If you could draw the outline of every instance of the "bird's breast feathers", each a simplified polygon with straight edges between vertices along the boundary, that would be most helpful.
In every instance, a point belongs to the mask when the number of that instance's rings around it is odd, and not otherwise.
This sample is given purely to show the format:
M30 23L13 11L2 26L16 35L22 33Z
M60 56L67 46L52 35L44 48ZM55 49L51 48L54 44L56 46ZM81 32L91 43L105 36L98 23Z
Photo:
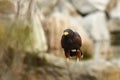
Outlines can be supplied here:
M66 49L79 49L80 47L76 39L77 38L72 38L74 39L63 39L63 43L62 41L63 45L62 47Z

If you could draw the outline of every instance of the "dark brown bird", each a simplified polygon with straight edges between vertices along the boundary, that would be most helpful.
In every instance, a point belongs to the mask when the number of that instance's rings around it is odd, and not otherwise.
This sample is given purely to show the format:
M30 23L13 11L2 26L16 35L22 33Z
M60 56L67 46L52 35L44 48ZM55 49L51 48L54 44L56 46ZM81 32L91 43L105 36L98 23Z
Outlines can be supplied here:
M70 29L65 29L62 36L61 43L62 48L64 49L65 55L67 59L67 61L68 61L70 57L76 56L77 60L78 61L79 61L82 55L82 51L80 49L82 45L82 41L80 35L76 32L75 32Z

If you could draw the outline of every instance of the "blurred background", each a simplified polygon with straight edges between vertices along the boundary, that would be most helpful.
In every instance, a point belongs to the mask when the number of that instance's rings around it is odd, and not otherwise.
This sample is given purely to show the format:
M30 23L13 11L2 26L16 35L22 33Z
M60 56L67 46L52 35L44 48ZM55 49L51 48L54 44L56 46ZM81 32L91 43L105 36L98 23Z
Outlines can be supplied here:
M0 0L0 80L120 80L120 62L119 64L120 58L120 0ZM83 44L81 48L84 56L79 63L75 60L71 58L69 62L66 62L63 49L61 47L61 37L65 28L66 29L69 28L77 32L81 35L82 40L82 44Z

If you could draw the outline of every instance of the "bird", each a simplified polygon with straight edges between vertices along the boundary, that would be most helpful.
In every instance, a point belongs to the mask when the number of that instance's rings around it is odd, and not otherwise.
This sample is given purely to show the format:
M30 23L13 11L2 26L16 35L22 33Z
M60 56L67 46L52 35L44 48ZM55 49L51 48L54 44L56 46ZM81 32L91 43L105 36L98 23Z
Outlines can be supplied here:
M61 39L61 45L64 50L65 56L67 61L69 61L70 57L76 56L77 61L80 61L81 57L83 57L83 56L82 52L80 48L82 47L82 41L81 37L78 32L76 32L71 29L65 29L63 32Z

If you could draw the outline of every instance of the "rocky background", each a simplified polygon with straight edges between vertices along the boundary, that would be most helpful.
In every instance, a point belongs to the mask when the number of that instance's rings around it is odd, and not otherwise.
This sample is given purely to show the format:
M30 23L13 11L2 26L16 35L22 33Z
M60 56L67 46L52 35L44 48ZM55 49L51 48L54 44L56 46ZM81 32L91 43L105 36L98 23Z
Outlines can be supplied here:
M119 64L120 58L120 4L120 0L0 0L0 80L119 80L120 78L120 62ZM77 32L81 35L83 44L82 49L84 56L79 63L72 59L67 63L63 51L60 44L60 40L64 29L70 28Z

